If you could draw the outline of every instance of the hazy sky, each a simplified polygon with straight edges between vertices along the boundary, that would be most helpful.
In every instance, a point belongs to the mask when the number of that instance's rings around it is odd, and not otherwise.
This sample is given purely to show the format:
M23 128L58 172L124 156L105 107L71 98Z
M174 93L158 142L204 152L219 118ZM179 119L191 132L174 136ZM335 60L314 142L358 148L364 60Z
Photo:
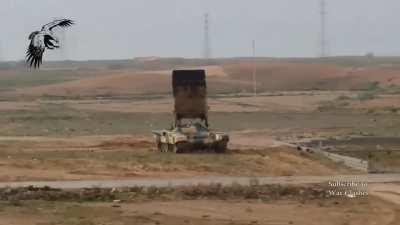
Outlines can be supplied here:
M89 59L118 59L142 56L156 56L201 57L203 38L203 14L208 10L211 18L211 39L213 56L218 57L246 56L251 55L251 39L257 40L257 54L261 56L290 57L304 56L308 57L316 56L318 52L319 26L319 0L33 0L0 0L0 57L4 60L23 59L28 42L27 37L31 31L38 30L44 24L57 17L65 17L75 19L78 25L65 32L66 42L65 50L53 53L49 57L54 59L63 58L82 60ZM330 55L356 55L374 52L378 55L400 55L400 0L326 0L328 11L328 32L330 43Z

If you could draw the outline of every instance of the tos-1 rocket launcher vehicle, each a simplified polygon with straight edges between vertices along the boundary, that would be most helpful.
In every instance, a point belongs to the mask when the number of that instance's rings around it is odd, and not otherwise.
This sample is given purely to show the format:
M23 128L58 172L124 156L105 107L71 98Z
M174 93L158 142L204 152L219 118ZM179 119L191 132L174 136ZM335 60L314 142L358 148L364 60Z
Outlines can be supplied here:
M174 123L171 129L163 130L153 131L155 138L157 147L160 152L169 152L180 153L198 151L214 151L218 153L222 153L226 151L229 140L228 134L221 132L214 132L209 129L207 95L206 74L204 70L175 70L172 75L172 79L174 102Z

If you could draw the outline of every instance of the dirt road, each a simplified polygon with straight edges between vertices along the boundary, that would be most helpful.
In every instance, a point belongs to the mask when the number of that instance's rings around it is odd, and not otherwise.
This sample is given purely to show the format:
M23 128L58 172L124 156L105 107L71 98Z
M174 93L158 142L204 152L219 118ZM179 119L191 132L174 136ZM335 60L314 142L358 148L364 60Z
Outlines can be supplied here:
M190 185L219 183L224 185L228 185L235 183L243 185L247 185L253 182L257 182L259 184L305 184L322 183L330 181L348 181L372 183L383 183L400 182L400 174L369 174L367 175L350 175L328 176L303 176L281 177L202 177L186 179L145 179L123 180L81 181L66 181L44 182L8 182L0 183L0 188L9 187L40 186L48 186L53 188L70 189L90 188L94 187L105 188L132 187L140 186L145 187L153 186L158 187L191 186Z
M400 205L400 185L390 184L374 184L369 187L369 193L378 197L384 200Z

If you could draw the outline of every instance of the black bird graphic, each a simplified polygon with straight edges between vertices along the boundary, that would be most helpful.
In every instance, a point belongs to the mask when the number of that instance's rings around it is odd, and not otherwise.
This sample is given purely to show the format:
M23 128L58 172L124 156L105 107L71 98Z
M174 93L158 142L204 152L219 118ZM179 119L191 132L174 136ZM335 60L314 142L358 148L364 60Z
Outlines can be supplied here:
M53 29L57 27L64 28L68 27L74 24L74 21L67 19L57 19L43 26L41 30L32 32L29 36L30 43L26 53L26 61L29 67L39 68L42 63L43 55L46 49L52 50L60 47L58 39L53 32Z

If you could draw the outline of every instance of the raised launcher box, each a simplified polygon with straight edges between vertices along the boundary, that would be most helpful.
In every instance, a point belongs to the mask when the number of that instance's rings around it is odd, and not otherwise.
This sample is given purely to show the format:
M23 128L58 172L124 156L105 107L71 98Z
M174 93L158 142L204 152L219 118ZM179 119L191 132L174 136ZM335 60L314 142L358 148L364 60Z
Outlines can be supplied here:
M174 70L172 76L172 81L174 100L174 109L175 123L179 122L183 119L199 119L204 121L206 126L208 126L208 112L207 95L206 74L204 70Z

